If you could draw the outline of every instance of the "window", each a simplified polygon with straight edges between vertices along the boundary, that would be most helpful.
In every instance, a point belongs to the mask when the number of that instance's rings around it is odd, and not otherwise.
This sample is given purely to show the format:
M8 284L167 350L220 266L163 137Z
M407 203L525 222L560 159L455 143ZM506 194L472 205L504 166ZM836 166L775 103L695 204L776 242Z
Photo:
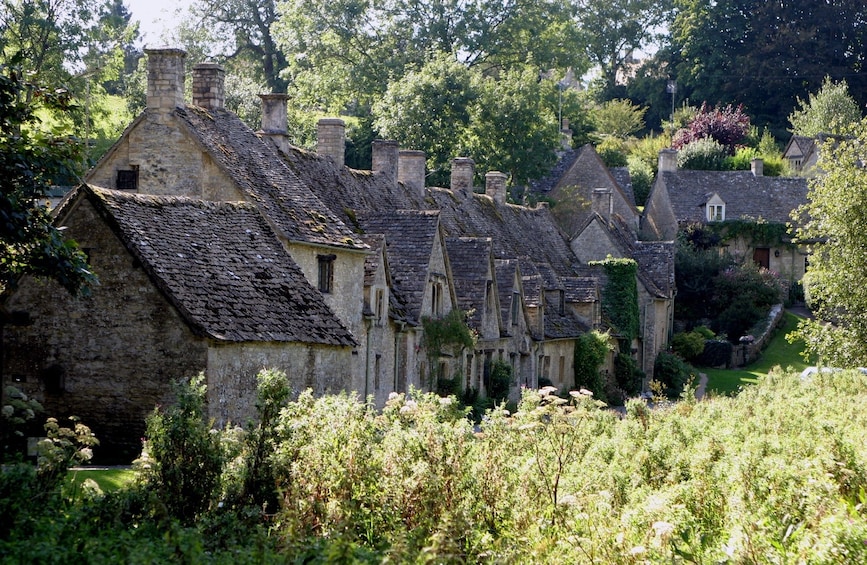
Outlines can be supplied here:
M707 210L708 218L707 218L709 222L720 222L725 220L725 205L708 205Z
M512 301L511 308L511 325L519 325L520 301L520 295L517 291L513 291Z
M377 325L383 325L384 321L385 314L384 297L384 289L377 289L375 295L375 309L376 321Z
M337 255L331 254L329 255L318 255L318 288L321 293L333 293L333 269L336 256Z
M559 372L559 381L564 383L565 379L565 356L560 356L559 359L559 368L558 366Z
M381 381L380 377L381 373L381 354L376 354L375 358L374 373L374 386L375 390L379 390Z
M432 282L432 303L431 312L433 316L438 317L442 316L443 300L443 285L439 282Z
M133 165L131 169L127 170L117 170L116 187L119 190L137 190L138 180L138 166Z

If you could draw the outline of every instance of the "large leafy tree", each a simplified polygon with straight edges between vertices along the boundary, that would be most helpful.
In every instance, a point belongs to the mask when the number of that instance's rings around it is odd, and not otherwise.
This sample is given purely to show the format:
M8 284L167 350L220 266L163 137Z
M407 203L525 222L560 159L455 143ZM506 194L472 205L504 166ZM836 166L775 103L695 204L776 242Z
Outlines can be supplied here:
M789 117L793 133L800 136L815 137L822 133L829 134L838 134L860 120L861 112L857 104L849 93L847 81L833 82L827 77L818 93L810 93L807 102L798 97L798 107Z
M837 81L847 77L862 106L867 100L867 76L862 72L867 44L867 3L848 0L783 0L775 2L756 2L749 0L676 0L678 13L671 27L673 49L678 56L677 78L687 96L714 104L743 104L751 113L756 124L770 125L777 138L785 133L785 119L795 106L796 97L817 90L826 75Z
M606 100L617 96L616 88L619 74L630 61L635 52L647 47L660 39L662 29L673 16L673 0L573 0L574 4L576 23L582 34L581 43L589 60L600 69L602 84L602 95Z
M864 283L864 276L867 271L867 171L863 164L867 159L867 119L859 122L846 137L826 142L821 148L818 166L824 173L812 181L808 195L808 203L800 209L803 226L797 230L797 237L804 241L816 241L804 281L809 304L816 316L816 320L804 320L796 333L805 339L807 351L818 356L823 364L842 366L867 366L867 287Z
M70 292L76 292L94 281L93 275L89 272L84 255L74 243L62 237L62 232L53 225L46 203L46 192L54 184L65 183L74 178L81 155L81 147L76 139L59 133L42 131L36 113L40 107L64 112L69 107L70 97L67 91L43 88L27 80L21 67L24 57L20 54L10 58L10 64L0 65L0 290L9 289L23 275L29 274L53 278Z

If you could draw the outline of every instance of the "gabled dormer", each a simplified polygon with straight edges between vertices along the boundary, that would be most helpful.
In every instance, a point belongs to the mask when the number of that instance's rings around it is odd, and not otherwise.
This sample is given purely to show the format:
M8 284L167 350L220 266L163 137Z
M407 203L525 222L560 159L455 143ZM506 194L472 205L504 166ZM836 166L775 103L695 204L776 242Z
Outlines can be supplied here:
M715 192L707 201L704 206L705 208L705 218L707 222L723 222L726 218L726 202Z

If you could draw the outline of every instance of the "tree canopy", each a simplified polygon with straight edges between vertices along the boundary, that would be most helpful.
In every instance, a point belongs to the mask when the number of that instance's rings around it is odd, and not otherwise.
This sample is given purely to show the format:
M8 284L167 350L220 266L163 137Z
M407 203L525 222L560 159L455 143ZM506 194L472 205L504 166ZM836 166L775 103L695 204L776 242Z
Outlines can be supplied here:
M820 134L840 134L847 128L861 119L861 113L857 104L849 93L847 81L833 82L827 76L818 92L809 94L808 100L798 99L798 106L789 117L793 134L809 137L816 137Z
M805 292L816 319L802 322L797 333L805 339L809 353L818 355L823 364L841 366L867 366L867 287L864 283L867 264L867 189L867 119L863 119L843 137L830 139L821 147L818 167L824 173L811 182L807 204L799 210L804 224L796 233L800 240L813 242L809 269L804 277Z

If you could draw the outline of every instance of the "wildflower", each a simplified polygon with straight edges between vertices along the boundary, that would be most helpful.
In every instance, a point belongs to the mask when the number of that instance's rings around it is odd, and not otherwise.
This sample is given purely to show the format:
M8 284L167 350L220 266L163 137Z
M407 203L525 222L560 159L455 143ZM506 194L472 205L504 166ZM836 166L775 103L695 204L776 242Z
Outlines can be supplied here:
M633 556L637 556L642 555L646 553L646 549L643 545L639 545L632 548L631 547L630 554Z
M543 397L557 392L557 388L549 385L549 386L542 387L539 392Z

